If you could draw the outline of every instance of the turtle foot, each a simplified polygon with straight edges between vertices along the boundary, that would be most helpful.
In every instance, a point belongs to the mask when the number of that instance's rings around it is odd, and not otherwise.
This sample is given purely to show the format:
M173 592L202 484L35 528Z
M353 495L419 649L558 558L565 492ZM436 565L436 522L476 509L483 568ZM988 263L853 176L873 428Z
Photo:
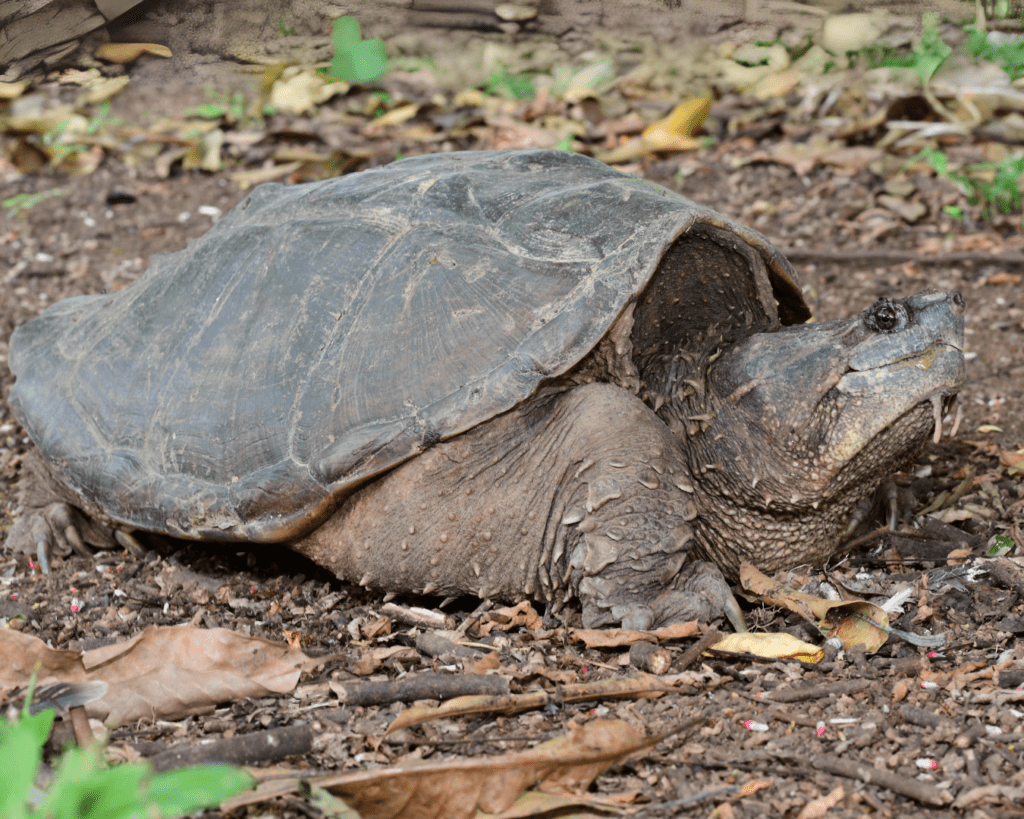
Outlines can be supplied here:
M620 620L622 628L629 629L646 630L678 623L697 621L706 624L724 616L728 619L738 633L747 631L742 612L727 582L718 567L711 563L703 561L695 561L681 570L674 588L665 591L648 601L633 600L610 607L610 615L616 620Z
M7 543L14 552L34 555L43 574L49 574L53 555L65 557L73 553L92 558L95 551L116 548L119 544L133 554L144 553L144 549L132 535L116 529L112 521L95 518L82 512L68 495L68 491L51 473L51 468L33 451L22 464L24 471L19 484L19 504L22 510L10 532Z

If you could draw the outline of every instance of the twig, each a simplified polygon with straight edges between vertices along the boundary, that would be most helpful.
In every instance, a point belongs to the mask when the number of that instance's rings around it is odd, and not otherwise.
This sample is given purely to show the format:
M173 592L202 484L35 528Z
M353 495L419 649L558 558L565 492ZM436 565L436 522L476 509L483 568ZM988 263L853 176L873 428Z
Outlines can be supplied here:
M309 723L255 732L198 746L174 748L148 758L155 771L160 772L191 765L214 762L237 764L250 764L277 760L289 756L306 754L312 750L313 731Z
M682 671L691 665L712 645L718 642L722 639L722 634L716 630L712 630L708 632L699 640L685 651L677 664L677 670Z
M355 706L387 705L397 702L409 702L425 699L445 700L464 695L488 695L501 696L509 694L509 682L501 677L488 675L445 674L427 672L393 680L380 681L364 680L332 684L332 688L343 704Z
M814 262L839 263L901 264L907 262L913 262L918 264L937 265L971 264L982 265L1017 266L1024 265L1024 254L1009 253L1005 254L998 254L974 252L962 252L926 254L916 250L858 250L854 249L834 250L823 250L804 248L791 248L783 251L783 255L794 263L810 263Z
M769 701L783 703L790 703L827 697L833 694L840 695L855 693L870 687L873 681L860 679L861 680L850 680L797 688L775 689L770 693Z
M812 754L807 759L811 765L820 770L840 776L877 785L927 805L940 806L948 804L953 799L949 794L929 784L918 780L875 768L871 764L850 759L843 759L825 754Z

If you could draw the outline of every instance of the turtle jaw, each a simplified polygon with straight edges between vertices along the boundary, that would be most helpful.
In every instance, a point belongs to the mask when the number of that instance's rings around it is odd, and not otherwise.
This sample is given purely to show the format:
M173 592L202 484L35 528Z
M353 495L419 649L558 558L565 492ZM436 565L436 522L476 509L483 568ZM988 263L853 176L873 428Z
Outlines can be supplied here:
M953 406L966 378L963 354L963 301L956 293L924 293L892 302L883 300L856 318L755 335L727 349L711 367L707 430L679 441L691 460L701 516L695 523L697 541L728 575L736 575L740 560L747 559L768 571L821 562L832 556L858 502L871 495L891 472L905 467L933 433L936 417Z

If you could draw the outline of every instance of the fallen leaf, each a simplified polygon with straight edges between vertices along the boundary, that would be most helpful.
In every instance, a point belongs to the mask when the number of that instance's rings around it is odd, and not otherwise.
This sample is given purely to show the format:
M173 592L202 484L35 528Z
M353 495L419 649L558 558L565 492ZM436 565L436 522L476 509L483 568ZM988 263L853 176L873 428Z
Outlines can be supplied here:
M93 56L99 59L120 64L127 64L137 59L144 54L148 54L166 58L172 57L172 52L166 46L150 43L118 43L108 42L100 45Z
M539 614L534 610L530 601L523 601L512 607L506 607L493 610L486 613L479 627L479 635L486 636L495 628L506 630L516 627L522 627L528 630L536 630L542 628L543 620Z
M703 146L704 140L693 137L693 133L702 126L710 110L711 98L705 95L687 100L673 108L667 117L647 127L641 134L641 145L645 152L695 150Z
M824 658L824 649L801 640L787 633L747 633L730 634L709 648L715 650L736 653L749 654L768 659L789 659L812 663L819 663Z
M60 682L74 683L98 680L110 685L106 696L85 706L89 716L113 726L141 719L175 719L209 709L219 703L292 691L299 678L301 664L309 659L301 652L271 641L239 635L225 629L201 629L189 626L162 627L152 626L130 640L85 652L60 651L48 648L39 639L7 629L0 630L0 654L5 658L0 667L0 690L26 686L36 661L42 664L37 683L42 686Z
M79 100L79 104L93 104L102 102L112 98L129 85L131 79L127 76L121 76L87 84L86 89Z
M21 96L28 87L28 82L23 80L18 82L0 82L0 99L13 100Z
M685 623L678 623L648 631L621 629L570 629L569 635L571 640L584 642L588 648L600 648L629 646L639 641L650 641L663 642L688 638L700 632L698 620Z
M769 578L747 562L742 562L740 570L741 585L762 599L796 613L817 626L826 637L837 637L845 648L862 643L868 653L874 653L887 641L889 621L888 616L880 607L865 601L829 601L799 592Z

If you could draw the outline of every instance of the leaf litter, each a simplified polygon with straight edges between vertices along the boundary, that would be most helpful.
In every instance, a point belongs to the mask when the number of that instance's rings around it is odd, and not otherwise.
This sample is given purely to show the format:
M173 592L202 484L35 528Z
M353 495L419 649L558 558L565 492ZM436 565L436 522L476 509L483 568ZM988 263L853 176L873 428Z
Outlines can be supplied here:
M348 772L367 788L428 795L407 804L435 806L440 781L469 802L491 775L476 766L549 736L614 720L662 742L596 781L603 798L633 810L672 805L687 811L710 800L727 809L837 815L888 806L903 815L933 815L936 806L1001 810L1022 798L1020 746L1024 708L1020 573L1022 498L1020 404L1022 305L1016 292L1022 252L1013 124L1021 111L1012 50L953 26L871 17L854 56L830 54L823 31L801 40L782 31L773 42L711 42L704 53L660 43L614 43L586 54L492 42L443 66L408 61L368 85L319 73L326 65L269 66L181 104L145 110L145 89L108 70L69 71L52 81L0 86L9 296L2 296L8 330L55 298L132 281L153 252L177 248L211 224L201 209L226 212L249 184L323 178L429 150L553 146L596 154L683 192L765 232L796 260L819 318L837 317L883 293L957 285L968 295L973 324L968 436L928 450L901 486L924 509L944 494L946 503L892 535L881 535L827 576L789 574L782 596L801 609L805 593L823 600L830 580L872 607L903 594L889 623L905 634L948 634L948 645L930 649L880 637L876 612L853 621L883 644L848 636L841 650L822 648L821 616L850 605L829 599L818 613L783 614L777 590L748 611L751 626L771 643L785 633L823 655L753 650L688 652L702 632L692 625L669 634L628 634L547 627L527 605L473 615L456 608L456 632L437 632L474 656L421 650L418 628L400 624L362 590L344 587L288 555L262 559L155 547L146 561L64 562L46 579L5 554L4 639L38 635L60 648L17 642L23 668L42 658L56 679L84 680L82 658L101 644L114 656L105 667L136 667L141 692L113 701L110 755L153 756L190 737L273 737L302 724L316 728L292 763ZM144 634L183 635L187 658L197 631L236 630L237 647L210 649L209 666L165 662L182 648L158 642L151 667L135 659ZM653 700L629 683L631 645L658 645L671 659ZM24 442L3 406L0 457L8 512ZM424 702L387 700L388 687L430 673L446 680ZM478 695L460 712L458 687L482 675L503 680L510 692L490 701ZM274 687L250 687L252 648L284 661ZM381 705L352 705L338 697L358 682L384 685ZM880 246L914 253L889 268L866 252ZM341 811L320 781L307 790L321 810ZM397 716L409 711L437 718L391 731ZM231 682L204 677L220 660ZM413 761L435 758L437 767L417 773ZM849 264L841 269L827 254L834 247ZM863 23L845 19L831 26L850 31ZM564 809L543 801L520 811ZM979 71L958 58L972 48ZM960 471L966 462L979 467L970 480ZM272 764L265 748L251 759Z

